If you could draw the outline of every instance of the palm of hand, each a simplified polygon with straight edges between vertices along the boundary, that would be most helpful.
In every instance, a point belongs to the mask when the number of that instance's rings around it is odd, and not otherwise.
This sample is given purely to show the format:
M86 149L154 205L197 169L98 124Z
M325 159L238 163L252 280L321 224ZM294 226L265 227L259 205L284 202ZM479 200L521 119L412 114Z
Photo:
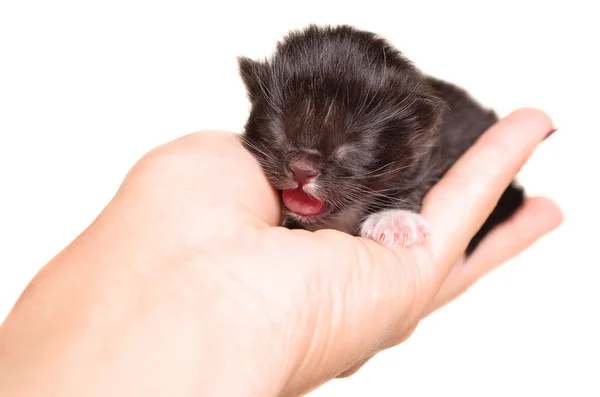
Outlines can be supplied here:
M278 198L255 161L243 148L235 135L223 133L198 133L180 139L153 151L132 170L122 190L142 188L156 208L170 213L159 214L164 231L179 236L172 252L189 252L192 257L213 258L211 270L201 266L203 279L210 279L212 299L221 299L245 314L260 328L262 339L254 342L271 353L282 370L280 387L291 393L306 391L331 378L352 370L378 351L399 343L409 336L423 316L453 299L485 273L517 253L560 223L560 211L547 199L530 199L513 220L493 233L469 259L469 263L454 267L469 240L487 216L505 187L551 127L550 120L539 111L523 110L508 117L484 136L473 150L466 155L432 191L426 199L423 214L431 226L431 241L428 247L388 249L372 241L329 230L312 233L281 228ZM151 184L140 183L146 174L152 180ZM544 221L533 221L541 212L545 213ZM160 205L166 201L177 203L169 207ZM509 156L504 147L515 147ZM515 239L514 231L525 230ZM484 171L477 163L487 163Z

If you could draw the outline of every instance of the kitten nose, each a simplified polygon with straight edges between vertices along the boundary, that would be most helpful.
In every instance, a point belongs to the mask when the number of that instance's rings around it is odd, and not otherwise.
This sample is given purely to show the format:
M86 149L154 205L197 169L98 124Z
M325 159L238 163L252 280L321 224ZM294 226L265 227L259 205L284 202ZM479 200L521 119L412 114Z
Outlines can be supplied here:
M311 179L318 175L318 171L315 166L304 160L297 160L290 163L289 167L293 175L294 180L298 183L302 184L307 182Z

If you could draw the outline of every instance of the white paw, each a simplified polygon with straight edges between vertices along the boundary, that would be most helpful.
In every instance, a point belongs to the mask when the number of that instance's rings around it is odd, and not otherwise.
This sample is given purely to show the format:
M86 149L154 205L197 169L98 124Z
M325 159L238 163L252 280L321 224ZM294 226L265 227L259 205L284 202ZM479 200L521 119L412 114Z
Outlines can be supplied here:
M415 244L422 244L426 243L429 233L429 229L426 220L420 215L414 212L403 210L388 210L370 215L363 223L360 230L360 235L387 246L397 244L404 247L408 247Z

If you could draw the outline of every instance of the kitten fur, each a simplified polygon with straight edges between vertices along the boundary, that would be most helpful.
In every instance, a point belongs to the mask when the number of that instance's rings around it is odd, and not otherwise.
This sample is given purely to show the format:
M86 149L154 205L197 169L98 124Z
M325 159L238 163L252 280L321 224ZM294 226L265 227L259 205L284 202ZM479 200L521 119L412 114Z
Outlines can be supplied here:
M299 158L311 162L320 172L310 192L325 202L328 211L321 217L305 218L287 211L286 226L311 230L333 228L357 235L361 225L369 215L392 209L400 209L418 213L427 192L483 133L499 119L494 112L482 107L462 89L454 85L424 74L398 50L378 35L345 25L335 27L311 25L300 31L293 31L277 44L275 54L269 59L257 61L244 57L239 57L239 69L252 107L243 134L244 145L259 161L266 175L276 189L294 188L289 169L290 162ZM493 212L469 245L466 253L470 254L491 229L508 218L524 201L523 189L513 182L504 193Z

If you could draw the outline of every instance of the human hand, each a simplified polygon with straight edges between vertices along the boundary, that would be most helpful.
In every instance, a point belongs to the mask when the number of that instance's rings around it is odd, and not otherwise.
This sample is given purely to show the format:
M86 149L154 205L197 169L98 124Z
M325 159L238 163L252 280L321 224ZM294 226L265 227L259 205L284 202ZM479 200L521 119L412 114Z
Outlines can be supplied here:
M532 197L510 221L488 235L465 264L458 261L471 237L475 234L512 178L552 127L550 120L539 111L521 110L505 118L484 135L427 197L422 212L432 228L428 247L388 249L372 241L329 230L314 232L281 228L278 198L252 156L243 149L237 136L227 133L201 132L178 139L152 151L132 168L113 200L91 226L37 275L0 329L0 393L32 391L70 395L275 395L297 395L306 393L331 378L352 373L371 356L408 338L421 318L458 296L486 272L513 256L561 223L561 213L549 200Z

